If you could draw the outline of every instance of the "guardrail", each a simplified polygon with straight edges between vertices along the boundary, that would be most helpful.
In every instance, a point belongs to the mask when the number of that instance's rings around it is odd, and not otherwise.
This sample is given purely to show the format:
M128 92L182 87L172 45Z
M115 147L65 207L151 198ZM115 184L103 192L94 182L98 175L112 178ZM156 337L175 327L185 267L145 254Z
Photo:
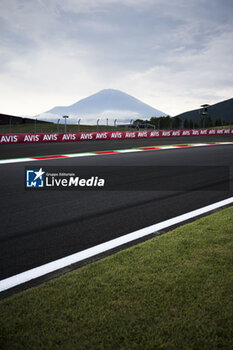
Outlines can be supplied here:
M55 133L13 134L0 134L0 144L30 143L53 142L87 141L107 140L116 139L130 139L149 138L170 137L189 136L212 135L226 135L233 134L233 129L194 129L192 130L165 130L143 131L101 132L88 132L66 133Z

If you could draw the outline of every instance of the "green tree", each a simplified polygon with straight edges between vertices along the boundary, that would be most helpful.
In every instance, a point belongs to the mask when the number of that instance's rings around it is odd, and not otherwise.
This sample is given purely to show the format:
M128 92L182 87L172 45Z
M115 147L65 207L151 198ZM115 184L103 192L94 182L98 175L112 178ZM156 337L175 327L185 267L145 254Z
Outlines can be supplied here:
M184 129L189 129L189 120L186 118L184 121Z

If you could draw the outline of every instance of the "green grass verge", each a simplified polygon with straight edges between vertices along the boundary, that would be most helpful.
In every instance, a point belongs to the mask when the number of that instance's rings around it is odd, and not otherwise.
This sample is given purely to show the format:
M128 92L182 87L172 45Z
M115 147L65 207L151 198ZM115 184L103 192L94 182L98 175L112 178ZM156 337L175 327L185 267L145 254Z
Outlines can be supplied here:
M50 133L55 133L59 132L64 133L65 131L65 126L66 125L62 124L59 125L59 130L57 124L51 123L40 124L38 123L35 130L35 124L31 123L33 124L23 124L15 125L17 124L7 125L0 125L0 134L17 133L36 133ZM80 125L80 129L77 124L73 125L74 124L67 124L67 132L78 132L79 129L80 131L81 132L96 132L97 130L97 126L95 125ZM98 127L98 131L128 131L131 129L124 127L119 127L109 126L99 125Z
M21 293L0 302L0 349L47 349L78 350L87 349L233 349L233 326L232 317L233 305L232 290L233 274L232 270L233 226L233 207L231 207L136 246L118 253L108 258L84 267L38 287Z

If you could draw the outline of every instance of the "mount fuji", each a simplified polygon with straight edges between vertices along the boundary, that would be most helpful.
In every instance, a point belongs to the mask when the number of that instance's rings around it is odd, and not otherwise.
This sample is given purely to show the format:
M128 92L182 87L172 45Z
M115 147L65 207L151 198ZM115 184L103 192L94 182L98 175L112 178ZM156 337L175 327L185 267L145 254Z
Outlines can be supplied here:
M64 115L69 115L69 123L77 123L81 117L81 124L90 124L95 123L97 119L117 118L118 122L125 123L129 123L131 119L149 119L152 117L166 116L167 114L146 104L135 98L119 90L106 89L81 100L69 106L57 106L48 111L37 116L37 118L43 119L47 121L55 121Z

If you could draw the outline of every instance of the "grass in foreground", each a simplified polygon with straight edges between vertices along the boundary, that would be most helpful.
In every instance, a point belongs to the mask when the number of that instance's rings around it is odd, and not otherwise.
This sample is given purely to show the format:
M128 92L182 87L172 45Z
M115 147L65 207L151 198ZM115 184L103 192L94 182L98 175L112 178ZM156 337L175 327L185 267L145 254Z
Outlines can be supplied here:
M82 268L50 282L7 299L0 302L0 349L19 349L70 349L163 349L233 349L233 329L232 314L233 306L232 289L233 207L231 207L129 249L120 252L110 257Z

